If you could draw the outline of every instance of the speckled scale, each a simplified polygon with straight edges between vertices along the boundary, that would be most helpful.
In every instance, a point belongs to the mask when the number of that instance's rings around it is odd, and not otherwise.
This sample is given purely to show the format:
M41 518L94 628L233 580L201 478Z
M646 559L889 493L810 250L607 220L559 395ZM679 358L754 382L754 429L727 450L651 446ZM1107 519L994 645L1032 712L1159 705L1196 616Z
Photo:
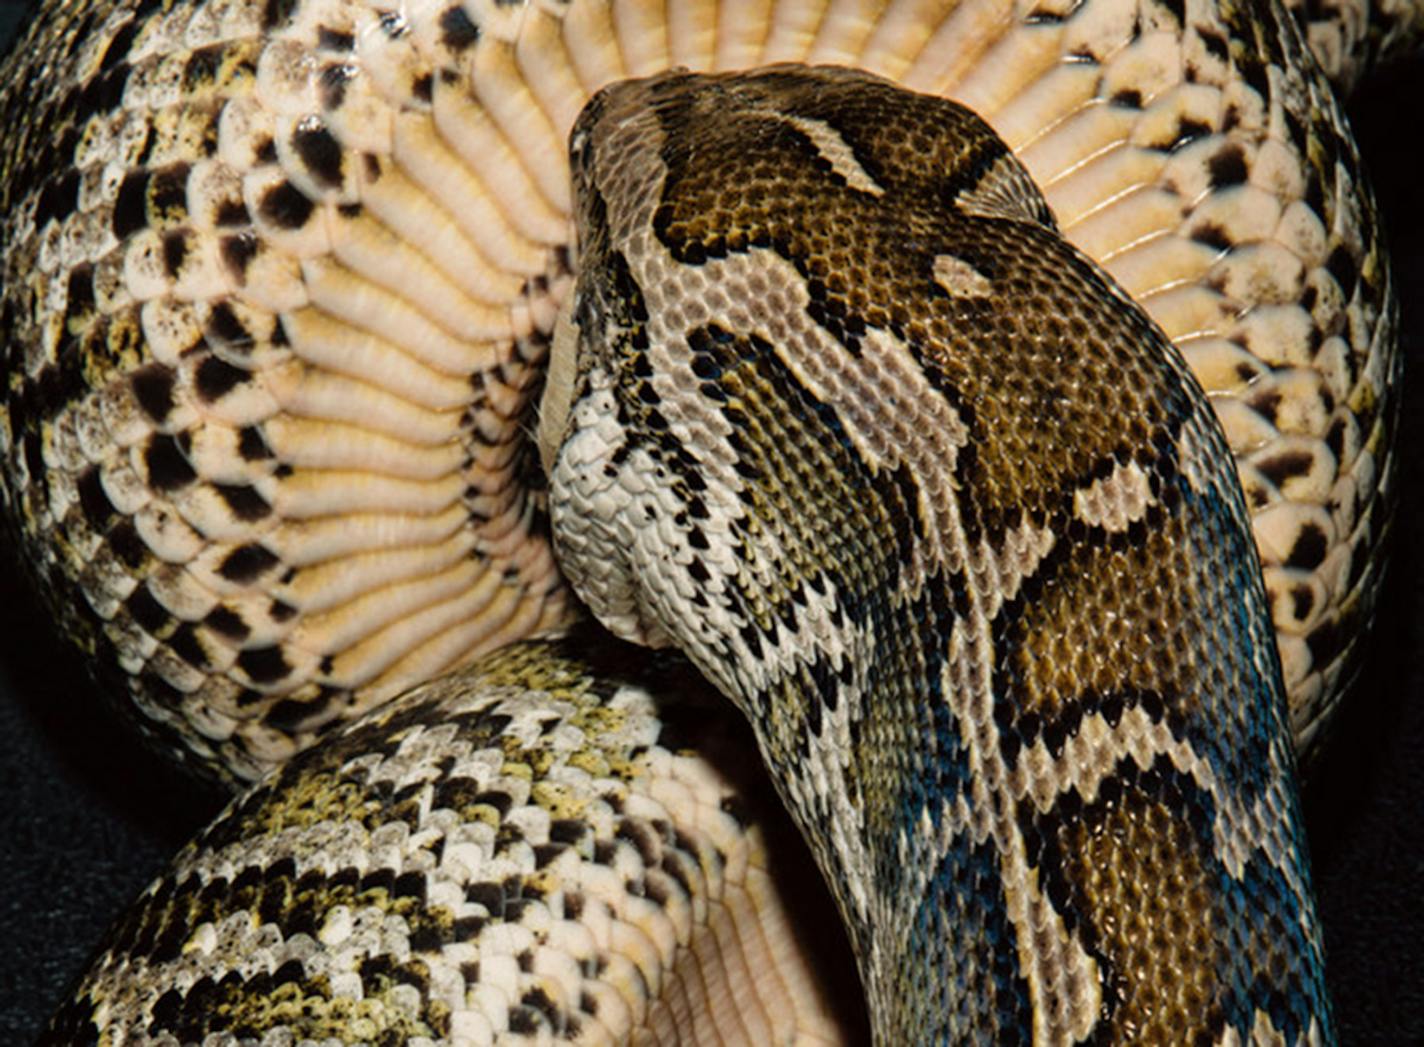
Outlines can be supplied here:
M7 517L57 618L116 689L132 693L144 728L221 777L251 779L407 685L488 649L567 621L569 604L548 552L541 488L525 439L535 385L570 278L565 134L592 92L622 76L805 60L859 66L971 105L1022 160L1067 238L1099 261L1173 339L1213 399L1246 488L1301 752L1308 756L1354 671L1380 573L1394 480L1392 301L1370 197L1337 107L1306 46L1340 84L1419 35L1417 4L1350 8L1100 0L1074 6L969 0L929 13L912 4L862 10L678 4L665 11L581 1L567 5L432 3L392 10L344 0L144 2L50 4L0 74L4 358L7 387L0 413L0 479ZM786 658L796 720L844 742L863 725L821 701L853 678L849 656L790 657L809 606L861 644L886 614L883 598L838 602L804 550L793 564L766 562L739 594L756 624L727 642L734 655ZM756 524L729 536L708 522L704 477L663 443L673 500L646 497L644 527L686 532L693 550L676 598L713 606L729 555L763 539ZM1166 712L1152 696L1106 693L1051 721L1015 725L1024 761L1087 754L1100 721L1159 736ZM1044 533L989 505L980 523L994 543L967 550L957 578L1011 591L1046 554ZM702 322L705 369L732 352L763 362L737 378L766 397L837 385L827 369L790 373L767 365L766 347ZM876 476L873 502L893 508L871 524L913 562L906 536L934 533L935 500L916 502L912 466ZM1073 510L1114 530L1141 510L1140 482L1085 474ZM840 337L860 340L861 279L884 279L883 257L822 284ZM961 208L1048 216L1026 178L989 174ZM844 482L770 457L761 467L768 489L800 482L844 525ZM860 452L895 453L946 421L903 413L882 430L860 423ZM950 257L932 267L933 283L972 310L986 276ZM665 379L633 373L641 415L654 429L667 419ZM921 620L947 622L963 610L959 582L914 605ZM1016 1014L1023 985L998 967L975 983ZM868 593L886 545L842 568ZM906 396L906 373L877 362L876 396ZM979 890L993 889L982 849L955 857ZM792 300L751 274L746 291L780 313ZM1028 776L1020 787L1043 809L1054 799L1048 778ZM1060 638L1044 649L1060 668L1083 657ZM957 780L955 747L946 743L940 786ZM934 825L958 827L964 810L945 810ZM826 749L811 774L839 771ZM1002 334L1042 334L1006 318ZM687 304L672 322L708 320ZM924 737L944 728L922 711ZM1039 383L1007 374L1027 396Z
M460 231L445 234L434 261L400 244L433 205L399 173L408 133L392 138L393 106L415 88L397 74L453 60L445 42L352 5L208 4L134 13L132 6L73 5L39 37L63 51L66 23L85 41L71 58L73 82L45 113L44 134L68 151L68 161L33 164L22 133L7 154L9 302L21 365L10 369L7 434L16 520L25 534L46 527L59 539L34 562L58 614L98 657L127 676L148 730L176 732L212 772L251 777L343 718L427 674L415 662L451 663L502 630L525 631L563 616L547 553L523 537L534 507L510 475L522 459L514 447L541 341L519 310L548 291L542 247L519 247L524 275L495 273ZM348 71L363 26L380 32L364 41L368 72L337 93L332 68ZM15 72L7 105L26 108L46 78ZM415 301L405 305L388 260L422 280ZM44 63L45 48L20 48L16 62Z
M101 1034L105 1042L210 1043L327 1041L389 1043L518 1042L548 1038L598 1044L635 1035L674 1036L685 1013L708 1014L719 992L739 993L741 1016L723 1012L712 1021L723 1035L786 1043L794 1035L827 1037L856 1020L855 1009L806 991L809 958L789 951L788 927L815 934L806 921L826 903L815 883L803 885L813 903L771 887L767 863L788 861L786 829L757 793L767 785L753 766L731 775L681 748L693 730L703 754L746 744L736 734L696 727L719 699L686 670L607 642L590 658L586 632L579 642L515 645L464 672L414 692L294 760L222 813L109 931L104 955L40 1041L59 1045Z

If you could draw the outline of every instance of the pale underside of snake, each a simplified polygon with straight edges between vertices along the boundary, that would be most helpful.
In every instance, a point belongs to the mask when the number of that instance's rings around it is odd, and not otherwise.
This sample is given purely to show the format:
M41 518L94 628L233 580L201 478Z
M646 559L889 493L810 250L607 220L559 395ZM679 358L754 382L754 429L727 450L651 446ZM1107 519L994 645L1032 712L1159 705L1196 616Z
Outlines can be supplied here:
M118 923L48 1035L51 1042L235 1043L855 1040L860 1018L842 999L850 962L789 834L801 830L844 922L878 1042L1327 1042L1333 1038L1293 778L1356 670L1393 498L1394 306L1371 199L1332 90L1420 33L1419 9L1135 2L360 3L358 1L49 3L3 69L3 493L10 524L57 617L153 738L230 783L257 779ZM617 636L681 650L723 697L677 656L624 646L586 621L575 594ZM770 803L758 748L791 821Z

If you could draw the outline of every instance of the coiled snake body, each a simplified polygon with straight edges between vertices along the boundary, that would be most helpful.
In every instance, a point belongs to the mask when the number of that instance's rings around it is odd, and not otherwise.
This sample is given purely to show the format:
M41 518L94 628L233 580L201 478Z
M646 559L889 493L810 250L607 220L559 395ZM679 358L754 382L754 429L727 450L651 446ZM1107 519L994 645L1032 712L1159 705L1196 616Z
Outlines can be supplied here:
M878 1041L1211 1042L1329 1042L1332 1031L1292 776L1352 674L1373 599L1392 486L1393 304L1370 199L1320 61L1342 83L1420 31L1414 8L1299 14L1263 4L716 4L213 3L51 4L9 60L0 92L7 393L0 433L7 514L67 632L134 698L141 727L219 778L256 780L119 922L48 1035L53 1041L253 1043L832 1039L856 1035L834 992L837 962L769 848L790 831L763 802L742 731L679 658L623 647L585 622L563 579L621 637L679 649L741 709L846 923ZM553 354L539 425L549 491L529 440L542 361Z

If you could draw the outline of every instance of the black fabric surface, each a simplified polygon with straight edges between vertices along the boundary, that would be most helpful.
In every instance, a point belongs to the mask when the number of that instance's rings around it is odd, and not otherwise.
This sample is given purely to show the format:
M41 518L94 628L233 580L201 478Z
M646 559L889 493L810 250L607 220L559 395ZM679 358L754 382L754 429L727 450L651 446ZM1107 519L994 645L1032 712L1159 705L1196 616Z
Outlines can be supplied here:
M1424 434L1424 199L1418 145L1424 137L1424 62L1375 79L1351 109L1394 244L1410 379L1400 444L1404 465L1394 561L1366 676L1306 801L1339 1028L1346 1044L1424 1044L1424 721L1424 484L1424 465L1418 454ZM103 704L71 653L56 642L8 556L0 556L0 936L0 1044L30 1043L107 926L221 802L147 754ZM19 5L0 3L0 49L9 38Z

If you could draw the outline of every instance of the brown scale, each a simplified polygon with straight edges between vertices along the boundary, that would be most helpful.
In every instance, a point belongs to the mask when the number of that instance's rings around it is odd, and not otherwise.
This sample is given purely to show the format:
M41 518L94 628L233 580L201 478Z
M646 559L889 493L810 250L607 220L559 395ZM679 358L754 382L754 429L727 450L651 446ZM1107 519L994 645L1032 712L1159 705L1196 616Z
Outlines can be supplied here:
M1005 684L1013 689L1016 719L1053 720L1065 713L1065 702L1083 695L1152 694L1174 706L1193 706L1193 684L1201 670L1192 632L1176 624L1207 620L1221 609L1205 604L1204 595L1186 583L1196 575L1185 521L1178 516L1163 520L1159 511L1151 529L1141 528L1138 540L1084 544L1053 561L1051 573L1011 606L1015 613L998 627L1009 658L1004 670Z
M1148 368L1132 347L1134 339L1156 336L1136 310L1125 325L1114 318L1120 304L1095 270L1074 254L1050 247L1050 233L1019 221L966 220L944 205L971 191L1007 150L981 120L950 102L918 95L900 107L901 94L885 83L860 94L803 86L789 72L769 77L766 92L787 90L786 113L830 125L886 194L876 198L823 175L813 144L786 123L755 111L719 127L727 142L706 131L709 113L726 105L715 89L698 103L662 106L662 120L673 135L695 126L710 153L731 157L719 166L685 162L674 150L664 151L670 172L654 229L676 258L691 262L766 245L793 263L811 287L812 315L856 353L856 341L868 327L886 328L908 342L936 386L975 426L972 512L994 533L1027 517L1042 524L1083 474L1131 447L1150 444L1154 434L1141 419L1149 404L1162 404L1168 416L1180 414L1182 365ZM939 254L959 259L989 279L993 289L973 298L948 296L932 277L932 263ZM925 302L923 313L911 315L907 302ZM1006 213L1004 219L1034 219L1038 215ZM855 229L855 250L844 231ZM1079 392L1094 389L1091 402Z
M1214 884L1223 873L1211 852L1211 839L1195 819L1183 818L1178 806L1187 796L1149 796L1135 789L1123 791L1121 802L1069 823L1060 831L1056 855L1064 864L1047 874L1051 886L1059 880L1071 884L1064 908L1077 916L1090 949L1108 964L1108 986L1113 999L1104 1042L1169 1043L1189 1029L1220 1029L1224 1021L1216 975L1232 969L1232 952L1244 946L1221 933L1233 920ZM1168 969L1176 973L1170 978L1143 977L1141 971ZM1172 870L1166 883L1161 878L1162 870Z
M873 395L846 376L840 399L821 403L791 375L816 342L776 345L752 332L672 332L697 354L710 344L717 377L702 389L729 423L745 513L729 520L743 537L725 608L756 659L786 631L762 609L787 602L804 576L800 549L869 625L869 643L846 653L863 698L850 718L851 769L835 782L859 821L828 830L827 798L806 767L829 713L849 696L808 669L716 668L753 720L767 761L795 784L796 814L852 927L879 1039L953 1039L976 1027L1020 1035L1023 1011L990 1018L975 1010L991 994L957 976L949 987L900 991L963 927L918 942L904 914L950 911L964 891L1006 913L1040 882L1049 903L1098 967L1103 995L1099 1035L1152 1040L1184 1026L1250 1035L1254 1010L1280 999L1287 1035L1329 1017L1303 862L1279 672L1269 655L1270 637L1244 509L1223 438L1199 388L1167 339L1102 276L1041 223L1041 210L999 191L1005 150L982 123L948 101L905 97L889 85L844 71L774 72L741 76L668 76L611 89L576 128L604 150L576 160L576 188L591 184L600 202L583 210L582 288L602 287L604 265L631 265L632 280L661 278L634 216L648 190L635 171L664 170L651 227L660 248L707 282L715 260L738 253L789 261L808 288L807 317L840 344L839 372L854 377L877 327L903 344L969 431L957 463L910 457L905 497L891 472L842 451L841 420L859 408L892 428L896 406L849 400ZM964 537L945 536L949 558L915 590L903 574L909 554L887 548L913 534L920 492L952 488ZM1026 522L1049 529L1054 545L1014 594L962 571L982 540L1003 556L1005 532ZM1099 781L1087 815L1061 745L1099 705L1120 764ZM1117 524L1080 519L1076 499L1134 469L1143 479L1143 508ZM582 367L627 372L628 344L608 307L581 319ZM1260 973L1230 966L1253 922L1311 927L1262 953ZM1143 945L1142 907L1167 904L1190 913L1215 905L1204 942L1157 911L1149 932L1175 941ZM1012 986L1017 955L1048 964L1026 928L988 932L1004 955L1000 990ZM653 619L701 664L728 659L730 637L708 642L676 620ZM1007 779L1045 774L1055 803L1043 814L1013 799ZM1134 737L1121 715L1129 704L1168 724L1168 742ZM930 831L944 804L994 827L988 842L969 829ZM1242 871L1228 870L1217 837L1247 840ZM842 863L835 839L851 832L867 850L863 864ZM1190 751L1204 780L1177 772L1162 744ZM1015 766L1042 731L1053 763ZM878 925L854 899L870 894L896 913ZM1239 824L1257 802L1273 813L1270 832ZM1207 982L1177 998L1179 962ZM778 573L757 570L774 547L788 561ZM601 579L579 591L598 614ZM973 646L982 628L993 642L986 663ZM1049 1000L1073 992L1047 972ZM833 258L850 276L821 278ZM924 310L899 316L893 303L910 301ZM560 525L582 534L575 507ZM1163 821L1172 816L1192 823L1184 835ZM647 439L635 426L620 435L632 445ZM761 578L754 603L740 580ZM648 585L635 566L622 584ZM657 119L631 116L645 100ZM575 586L586 576L565 556Z

